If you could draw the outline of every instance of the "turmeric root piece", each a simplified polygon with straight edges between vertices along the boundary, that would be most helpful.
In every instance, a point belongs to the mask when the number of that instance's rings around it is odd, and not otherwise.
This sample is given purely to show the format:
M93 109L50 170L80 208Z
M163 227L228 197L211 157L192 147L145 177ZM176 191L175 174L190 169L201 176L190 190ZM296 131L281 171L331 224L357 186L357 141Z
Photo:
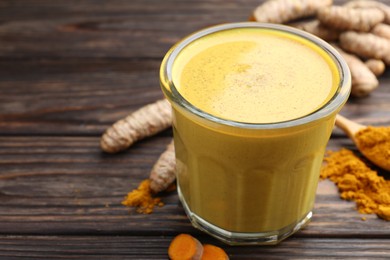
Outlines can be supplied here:
M381 205L378 207L377 214L380 218L381 218L385 220L390 221L390 206L387 206Z
M102 150L108 153L114 153L125 150L135 142L144 138L155 134L171 126L172 116L170 103L164 99L145 106L132 113L125 118L114 123L111 127L106 130L101 139L100 145Z
M386 68L386 66L382 60L374 59L370 59L366 61L365 60L365 65L372 71L374 75L378 77L379 76L383 74Z
M369 0L354 0L356 1L351 1L347 2L344 6L352 8L376 8L382 11L385 15L385 23L390 24L390 7L383 3L377 1Z
M362 57L367 58L371 58L380 59L384 61L388 65L390 65L390 40L377 36L371 33L360 33L352 31L348 31L340 34L340 44L343 49L347 51Z
M203 247L201 243L195 238L192 236L188 234L180 234L174 238L170 244L168 251L169 258L172 260L201 260L201 259L203 252Z
M304 21L288 24L291 26L300 29L317 36L318 37L326 41L335 41L339 38L340 32L340 31L325 26L321 24L319 20L313 20L311 21Z
M361 9L355 9L342 6L331 6L319 10L317 16L321 23L329 27L341 30L351 30L367 32L371 30L374 26L382 22L385 18L384 13L380 10L375 8Z
M378 24L373 28L371 32L376 35L390 40L390 25L385 24L381 23L379 24Z
M332 4L333 0L320 0L322 1L314 0L268 0L256 8L253 13L253 17L256 21L260 22L273 23L285 23L295 19L315 15L319 9Z
M363 97L368 95L375 89L380 85L376 77L361 60L357 57L353 55L347 53L338 48L339 47L334 46L336 49L343 57L347 63L348 67L350 68L352 81L351 95L358 97Z
M173 140L167 147L167 148L160 156L158 160L155 164L150 174L150 188L153 193L158 193L165 190L174 182L176 177L175 172L175 153Z
M228 256L222 248L209 244L204 244L203 247L203 254L201 259L204 260L229 260L229 258Z

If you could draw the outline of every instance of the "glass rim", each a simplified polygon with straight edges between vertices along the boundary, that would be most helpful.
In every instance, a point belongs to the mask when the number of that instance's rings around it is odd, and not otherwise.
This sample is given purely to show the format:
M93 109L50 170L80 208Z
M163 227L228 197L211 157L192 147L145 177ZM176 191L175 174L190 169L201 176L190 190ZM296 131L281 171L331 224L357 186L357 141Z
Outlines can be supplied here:
M162 90L169 101L190 112L208 121L228 126L249 129L272 129L292 127L309 123L328 116L341 107L347 100L350 94L351 88L351 75L348 66L342 57L330 44L315 36L304 31L286 25L252 22L239 22L235 23L227 23L214 26L203 29L189 35L180 41L170 49L164 58L160 70L160 79ZM336 66L340 76L340 82L333 96L323 105L307 115L289 120L269 123L251 123L231 120L215 116L198 108L185 99L176 88L172 78L172 70L174 62L182 50L191 43L207 35L220 31L234 29L238 28L253 28L270 29L293 34L313 43L327 53Z

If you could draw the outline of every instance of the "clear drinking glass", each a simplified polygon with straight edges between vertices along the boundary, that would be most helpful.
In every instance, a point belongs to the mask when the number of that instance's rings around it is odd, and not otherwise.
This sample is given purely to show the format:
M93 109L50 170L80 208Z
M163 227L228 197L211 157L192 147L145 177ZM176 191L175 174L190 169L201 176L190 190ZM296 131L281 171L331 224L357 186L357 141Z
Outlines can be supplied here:
M173 106L173 125L176 156L178 193L183 206L190 220L194 226L231 245L262 244L276 244L301 228L311 219L321 165L326 146L331 134L336 115L349 97L351 81L349 69L343 59L329 44L314 36L296 29L280 25L247 22L227 24L211 27L197 32L182 40L169 51L162 62L160 73L161 87L166 97ZM261 124L246 123L227 120L208 113L194 106L181 95L172 80L172 66L183 50L190 44L207 35L224 30L230 30L239 28L259 28L286 32L310 41L325 51L338 70L339 84L335 93L329 101L317 110L305 116L295 119L281 122Z

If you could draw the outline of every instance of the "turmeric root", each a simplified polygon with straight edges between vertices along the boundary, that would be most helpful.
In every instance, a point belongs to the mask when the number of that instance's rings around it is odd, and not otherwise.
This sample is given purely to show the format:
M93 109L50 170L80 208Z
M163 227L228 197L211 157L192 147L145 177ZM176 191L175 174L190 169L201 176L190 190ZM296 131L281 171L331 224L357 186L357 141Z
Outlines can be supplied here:
M175 174L175 154L173 141L167 146L166 151L162 153L158 160L154 166L150 174L150 188L153 193L157 193L166 190L174 181L176 177Z
M390 40L380 37L370 33L360 33L352 31L348 31L340 34L340 44L343 49L347 51L355 54L362 57L367 58L374 58L383 60L387 65L390 65Z
M339 47L334 46L339 53L343 56L349 67L351 72L352 82L351 95L358 97L366 96L376 88L378 87L379 83L376 77L361 60L357 57L353 55L347 53L338 48Z
M288 24L291 26L305 31L317 36L322 39L326 41L336 41L340 35L340 31L327 27L323 25L318 21L320 20L312 20L310 21L304 21Z
M333 0L320 0L322 1L314 0L268 0L256 8L253 13L253 17L256 21L260 22L277 23L285 23L295 19L315 15L319 9L332 4Z
M385 15L385 23L390 24L390 7L383 3L377 1L369 0L354 0L356 1L351 1L347 2L344 6L352 8L376 8L382 11Z
M122 201L122 205L130 207L136 207L138 213L147 214L148 214L152 213L155 206L163 206L163 203L162 203L160 198L156 198L152 196L152 193L150 187L150 180L146 179L147 180L142 181L138 187L138 188L128 193L124 201Z
M219 247L209 244L204 244L203 247L203 254L201 259L204 260L229 260L229 258L225 251Z
M372 71L374 75L378 77L379 76L383 74L385 70L386 66L382 60L374 59L370 59L366 61L365 60L365 65Z
M379 205L378 209L376 213L378 216L379 217L385 220L390 221L390 206Z
M132 145L135 142L146 137L153 135L171 126L172 117L171 112L171 106L167 100L163 99L151 104L145 106L132 113L125 118L116 122L115 124L106 130L101 139L100 145L103 151L110 153L115 153L126 149Z
M341 30L351 30L367 32L371 30L374 26L380 23L385 19L385 15L381 10L373 8L361 9L355 9L342 6L333 6L321 9L319 9L317 17L321 22L321 23L329 27Z
M390 25L385 24L381 23L379 24L378 24L373 28L371 32L376 35L390 40Z
M201 243L195 238L192 236L188 234L180 234L173 239L168 249L168 254L170 259L173 260L200 260L202 256L203 252L203 247Z

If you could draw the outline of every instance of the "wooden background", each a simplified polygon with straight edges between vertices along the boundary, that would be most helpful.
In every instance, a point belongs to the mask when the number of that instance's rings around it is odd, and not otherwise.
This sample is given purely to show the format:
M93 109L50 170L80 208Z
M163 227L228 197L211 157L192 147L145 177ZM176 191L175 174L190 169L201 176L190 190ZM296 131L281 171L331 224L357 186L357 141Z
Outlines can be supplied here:
M114 122L140 107L162 97L158 79L158 70L162 57L175 42L193 31L219 23L245 21L261 0L109 0L78 0L64 1L42 0L0 0L0 259L167 259L167 247L174 236L183 232L190 233L202 241L222 246L232 259L291 259L340 258L369 259L390 257L390 223L379 219L374 215L362 215L356 212L354 203L340 200L335 185L327 181L320 182L312 221L309 226L278 246L252 247L229 247L192 228L179 203L176 192L163 195L165 206L148 215L140 215L119 204L127 192L135 188L140 181L148 177L150 169L171 138L172 131L168 130L154 137L138 143L128 151L115 155L103 154L99 147L99 139L104 130ZM369 98L349 100L342 113L360 123L378 125L390 125L390 70L380 78L381 86ZM343 133L335 129L329 144L329 150L344 147L357 151ZM380 171L385 178L390 179L389 173ZM339 4L347 1L334 1Z

